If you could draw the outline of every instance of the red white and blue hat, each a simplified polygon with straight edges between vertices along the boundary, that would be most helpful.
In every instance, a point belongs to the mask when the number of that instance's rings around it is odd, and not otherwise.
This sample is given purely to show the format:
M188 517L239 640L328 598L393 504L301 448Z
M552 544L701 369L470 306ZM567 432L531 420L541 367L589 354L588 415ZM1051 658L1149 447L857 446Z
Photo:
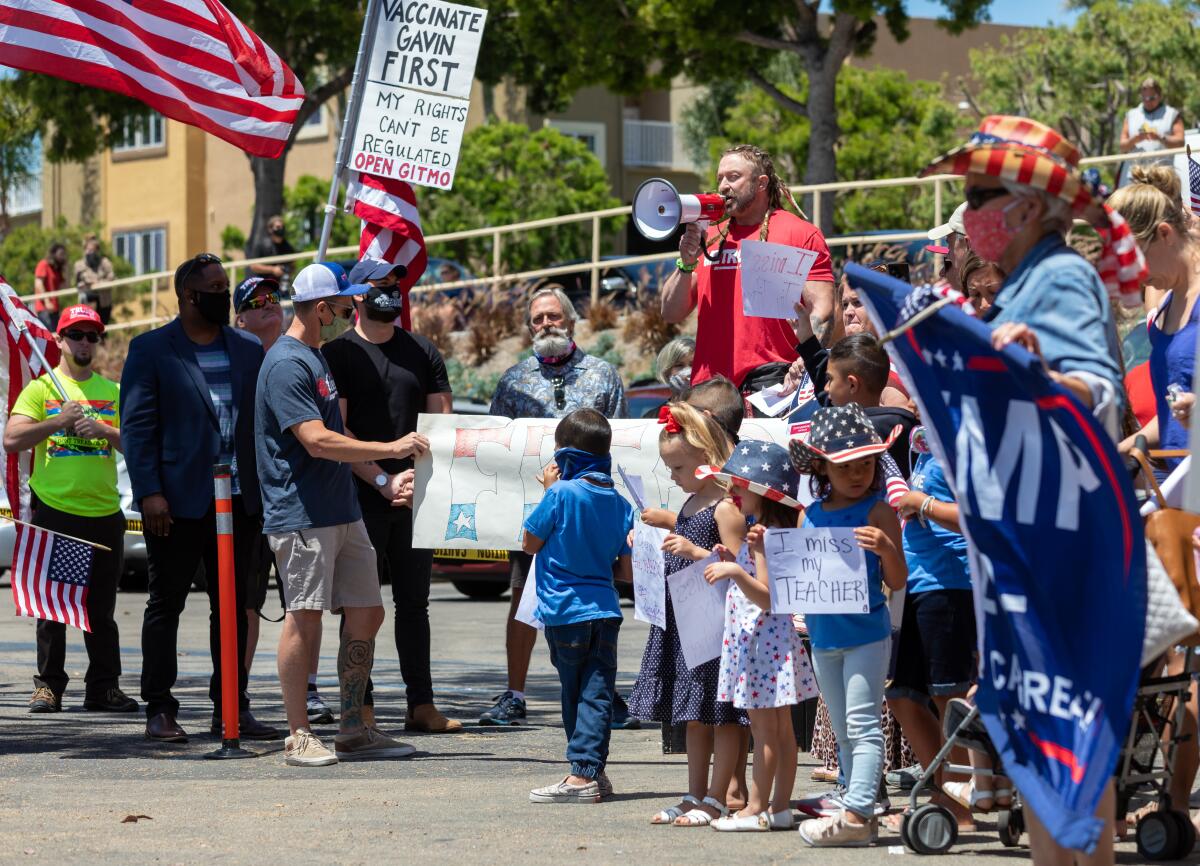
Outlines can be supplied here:
M732 455L723 467L708 465L697 468L695 475L699 479L713 478L724 486L743 487L768 499L796 509L803 507L796 497L798 491L800 479L784 448L772 442L744 439L736 446Z
M793 438L789 443L789 452L796 472L811 475L814 462L820 460L841 464L887 451L902 431L901 425L895 425L886 441L882 439L861 406L855 402L842 407L823 407L815 412L811 421L811 428L807 438Z

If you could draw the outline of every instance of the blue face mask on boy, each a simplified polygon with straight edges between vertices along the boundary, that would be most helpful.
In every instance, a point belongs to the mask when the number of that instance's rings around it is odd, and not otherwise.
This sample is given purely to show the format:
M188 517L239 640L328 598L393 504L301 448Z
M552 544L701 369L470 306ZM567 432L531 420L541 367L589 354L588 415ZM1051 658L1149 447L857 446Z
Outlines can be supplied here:
M596 455L590 452L575 448L565 447L555 451L554 460L558 467L562 480L571 480L589 474L600 474L606 476L606 480L611 475L612 463L610 455Z

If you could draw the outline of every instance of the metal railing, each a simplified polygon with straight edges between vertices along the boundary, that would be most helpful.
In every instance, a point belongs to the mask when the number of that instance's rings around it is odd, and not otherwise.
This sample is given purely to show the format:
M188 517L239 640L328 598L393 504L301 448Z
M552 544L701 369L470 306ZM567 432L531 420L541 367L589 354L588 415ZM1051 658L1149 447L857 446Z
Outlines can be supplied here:
M424 294L480 285L495 286L553 277L589 269L593 302L598 299L601 272L611 268L655 264L676 259L675 252L601 259L602 221L608 218L630 215L631 206L624 206L589 212L426 236L426 247L432 248L439 244L478 238L490 238L492 242L491 275L414 287L412 294ZM507 235L556 227L588 221L591 225L591 257L584 263L509 273L503 273L502 255L504 239ZM963 179L955 175L938 175L924 178L906 177L792 186L792 192L798 198L806 193L852 191L884 188L933 186L934 197L931 226L942 224L946 213L945 186ZM173 271L164 270L95 284L90 290L121 289L149 283L151 317L125 322L116 322L107 326L110 332L158 325L170 319L174 312L159 305L159 294L163 289L172 290ZM830 248L839 248L864 243L896 243L924 239L927 228L916 229L890 233L845 235L826 238ZM232 284L236 285L242 271L252 265L283 264L313 261L315 249L291 254L223 262ZM1162 158L1184 153L1186 148L1181 147L1148 153L1134 153L1084 158L1080 161L1083 166ZM357 257L358 246L344 246L328 249L326 259ZM20 296L26 302L41 298L75 296L78 290L71 288L52 292ZM822 215L820 194L813 197L812 221L819 224Z

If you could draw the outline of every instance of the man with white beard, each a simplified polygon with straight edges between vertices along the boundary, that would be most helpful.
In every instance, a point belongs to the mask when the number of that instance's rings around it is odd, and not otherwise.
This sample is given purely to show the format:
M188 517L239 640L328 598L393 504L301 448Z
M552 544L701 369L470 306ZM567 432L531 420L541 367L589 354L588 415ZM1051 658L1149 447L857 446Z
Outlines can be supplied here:
M613 365L580 349L573 338L577 314L570 300L559 287L537 289L528 300L527 323L532 339L534 354L507 370L497 384L489 414L510 418L561 418L580 408L593 408L609 419L629 417L621 376ZM525 682L538 631L515 619L532 558L518 551L510 554L512 588L506 635L508 686L496 704L481 716L480 724L513 725L522 723L526 719Z

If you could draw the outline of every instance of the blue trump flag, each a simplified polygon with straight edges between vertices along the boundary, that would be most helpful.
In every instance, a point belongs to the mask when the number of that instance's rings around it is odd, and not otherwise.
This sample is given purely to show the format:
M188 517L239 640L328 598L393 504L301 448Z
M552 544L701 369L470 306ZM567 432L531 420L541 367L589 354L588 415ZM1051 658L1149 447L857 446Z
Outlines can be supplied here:
M950 304L914 326L889 343L889 353L919 406L932 446L954 488L969 545L981 658L977 706L1006 769L1027 803L1061 846L1092 852L1103 826L1094 816L1131 721L1132 703L1138 680L1146 604L1145 542L1131 483L1113 442L1085 407L1048 377L1040 360L1020 347L993 350L988 326ZM846 271L881 333L893 329L939 299L930 287L915 288L882 274L850 264Z

